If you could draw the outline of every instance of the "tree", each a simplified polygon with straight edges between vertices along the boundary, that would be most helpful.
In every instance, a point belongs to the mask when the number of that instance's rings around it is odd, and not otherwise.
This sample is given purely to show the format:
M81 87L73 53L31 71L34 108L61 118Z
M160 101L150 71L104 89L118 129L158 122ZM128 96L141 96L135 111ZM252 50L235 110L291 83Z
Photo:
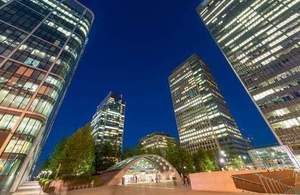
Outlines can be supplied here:
M123 160L134 156L145 154L146 154L148 153L144 151L138 146L131 148L125 150L122 154L122 158Z
M239 169L243 168L245 165L244 161L242 160L241 156L235 155L233 155L231 160L230 163L232 167L232 168Z
M166 150L166 157L165 157L177 170L180 174L185 174L190 173L194 171L193 160L192 155L178 145L170 144L169 144L167 149Z
M200 150L193 154L193 162L195 167L195 171L199 172L213 171L217 169L217 165L215 160L214 153L213 151L205 151L200 149Z
M95 151L95 147L93 138L91 134L91 128L89 124L78 130L67 140L63 150L63 156L60 162L61 164L59 172L59 176L86 176L91 175L94 171Z
M64 149L67 142L67 139L63 139L59 144L57 144L49 162L49 168L52 170L57 171L57 169L60 163L61 159L63 159L65 155L64 153L65 151Z
M242 158L241 154L240 154L237 152L229 148L225 148L224 150L227 156L227 164L225 168L230 169L240 169L244 167L245 167L245 163L243 159Z
M73 135L65 139L58 144L49 159L44 165L43 170L50 170L52 173L52 178L56 179L57 178L75 177L82 176L89 176L94 173L95 153L95 149L94 142L93 138L91 134L91 129L89 125L87 125L82 128L78 129Z
M98 144L96 146L96 158L95 162L96 168L96 172L99 172L107 169L114 165L120 158L120 152L118 146L115 146L108 142L104 142L106 143Z
M52 172L50 176L49 174L49 178L54 178L58 173L58 169L60 165L61 161L64 157L64 152L65 152L64 148L67 142L67 139L64 139L58 143L55 147L54 151L53 152L50 156L44 163L41 170L43 171L47 170Z

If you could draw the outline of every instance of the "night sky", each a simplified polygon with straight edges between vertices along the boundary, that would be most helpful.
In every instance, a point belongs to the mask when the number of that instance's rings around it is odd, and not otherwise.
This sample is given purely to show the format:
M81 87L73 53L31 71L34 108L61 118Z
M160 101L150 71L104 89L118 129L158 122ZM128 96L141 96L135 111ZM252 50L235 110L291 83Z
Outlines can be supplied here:
M254 146L264 146L276 143L273 136L254 105L241 85L202 23L195 10L201 0L82 0L81 2L95 12L95 21L89 39L87 47L55 121L52 131L42 152L40 163L53 151L55 145L64 137L71 135L75 130L89 121L96 110L97 106L110 90L122 93L126 101L126 107L124 141L124 148L133 147L141 137L154 131L164 131L174 136L178 137L167 78L173 69L193 53L197 53L209 66L241 131L246 137L250 137Z

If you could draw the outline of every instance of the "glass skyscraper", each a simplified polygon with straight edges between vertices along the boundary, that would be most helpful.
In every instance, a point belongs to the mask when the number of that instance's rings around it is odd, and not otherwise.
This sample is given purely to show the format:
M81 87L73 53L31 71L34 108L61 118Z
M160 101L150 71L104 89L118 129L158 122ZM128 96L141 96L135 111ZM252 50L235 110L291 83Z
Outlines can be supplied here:
M107 142L120 151L122 150L123 138L124 127L125 115L125 103L123 95L113 92L109 92L105 99L99 105L96 112L93 117L91 122L92 132L95 142L95 144L103 144Z
M191 153L196 152L200 149L207 150L221 151L223 150L238 154L246 155L250 145L249 141L243 138L225 102L223 97L218 88L216 83L207 66L195 53L175 69L169 78L169 82L173 104L180 141L181 146Z
M300 154L300 50L300 0L260 0L206 0L196 9L217 43L220 47L235 72L273 131L274 134L280 143L291 147L295 154Z
M11 189L15 189L19 183L30 175L33 166L38 156L40 149L48 135L55 115L66 91L86 43L88 34L92 25L93 17L92 12L75 0L0 0L0 188L3 192Z

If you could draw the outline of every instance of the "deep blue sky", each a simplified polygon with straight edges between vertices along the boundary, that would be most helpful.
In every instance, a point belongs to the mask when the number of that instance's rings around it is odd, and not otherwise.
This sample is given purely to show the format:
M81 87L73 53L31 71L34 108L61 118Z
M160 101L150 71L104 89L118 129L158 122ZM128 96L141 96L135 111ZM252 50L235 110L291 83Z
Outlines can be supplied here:
M201 22L195 11L195 7L199 4L201 0L92 0L82 0L82 2L95 12L95 21L92 29L87 47L54 124L52 131L44 148L40 161L44 160L53 149L55 144L64 137L69 135L90 120L101 100L105 97L109 90L113 90L123 93L127 103L124 139L124 148L134 146L139 138L155 130L164 131L177 137L177 133L167 78L173 69L193 53L198 53L209 66L243 134L253 140L254 146L260 146L274 144L275 140L273 136L243 88L213 41L205 27Z

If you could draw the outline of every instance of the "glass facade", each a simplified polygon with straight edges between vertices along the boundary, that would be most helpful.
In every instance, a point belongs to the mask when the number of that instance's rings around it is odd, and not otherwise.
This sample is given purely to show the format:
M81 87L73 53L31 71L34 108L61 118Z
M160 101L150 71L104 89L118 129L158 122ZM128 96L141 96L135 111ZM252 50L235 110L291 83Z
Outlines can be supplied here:
M180 143L184 148L190 152L196 152L200 149L209 150L215 150L219 151L223 150L232 152L238 154L247 154L247 150L249 149L249 141L243 138L233 118L228 109L223 97L220 92L207 66L198 56L194 54L174 70L169 78L169 82L177 125L177 127L179 134Z
M108 183L111 185L117 185L140 184L156 184L163 183L167 186L172 187L176 184L174 184L174 179L178 181L175 182L180 182L180 176L175 168L166 160L160 156L156 155L140 155L131 157L119 162L102 173L106 178L114 176Z
M145 150L150 149L162 149L167 148L168 144L176 144L176 139L164 133L159 132L155 132L146 136L141 139L139 144L141 148Z
M92 129L92 133L94 137L96 145L101 144L107 142L111 143L113 146L117 147L118 150L122 151L123 136L125 116L125 102L122 95L113 92L109 92L107 96L101 103L98 107L96 113L95 113L91 122Z
M250 0L206 0L199 6L197 10L203 21L227 58L235 72L254 101L280 143L291 147L296 154L300 154L300 68L299 64L300 58L300 16L299 12L300 8L300 0L264 0L260 1Z
M94 14L75 0L67 0L63 1L55 0L0 0L0 189L5 192L29 175L42 145L47 137L56 112L77 65L78 61L86 43L88 33L91 27Z
M300 169L300 165L298 161L293 154L289 148L290 147L284 146L273 146L271 147L261 148L250 150L248 152L250 157L256 168L269 169L295 169L299 170Z

